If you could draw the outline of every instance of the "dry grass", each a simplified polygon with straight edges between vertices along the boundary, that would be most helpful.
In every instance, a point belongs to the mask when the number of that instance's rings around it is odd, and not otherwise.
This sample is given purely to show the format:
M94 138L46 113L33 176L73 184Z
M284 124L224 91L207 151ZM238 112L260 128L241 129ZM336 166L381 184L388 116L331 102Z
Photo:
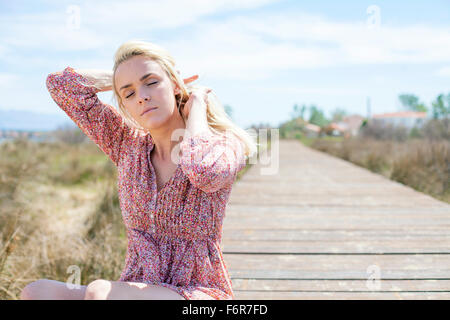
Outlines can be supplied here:
M86 284L98 278L117 279L123 266L126 247L126 238L117 196L116 183L116 170L110 160L91 142L73 145L61 143L38 143L25 140L17 140L0 144L0 299L19 299L21 291L28 283L43 278L65 281L74 273L68 271L69 266L77 266L81 272L81 284Z

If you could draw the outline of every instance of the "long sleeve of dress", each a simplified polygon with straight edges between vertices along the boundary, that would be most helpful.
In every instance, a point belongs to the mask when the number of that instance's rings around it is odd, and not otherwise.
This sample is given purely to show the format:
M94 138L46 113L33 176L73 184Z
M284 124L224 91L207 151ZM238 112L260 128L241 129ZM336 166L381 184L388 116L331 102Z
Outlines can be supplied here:
M80 74L76 73L72 67L67 67L61 72L57 72L49 74L46 80L46 84L51 96L56 103L78 126L114 163L117 167L120 157L121 145L131 133L131 128L124 123L119 113L111 106L100 101L97 95L98 89L84 85L81 83L89 84L88 80Z
M203 131L184 140L180 144L180 149L182 153L180 160L181 168L194 186L208 193L214 192L232 185L238 173L245 165L245 159L243 146L239 139L233 134L224 134L218 135L208 131Z

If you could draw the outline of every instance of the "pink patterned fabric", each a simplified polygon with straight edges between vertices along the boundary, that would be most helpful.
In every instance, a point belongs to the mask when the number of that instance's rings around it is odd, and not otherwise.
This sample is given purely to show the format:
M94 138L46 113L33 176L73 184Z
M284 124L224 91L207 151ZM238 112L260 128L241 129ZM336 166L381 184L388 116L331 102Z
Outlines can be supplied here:
M128 243L125 266L118 281L140 282L159 285L174 290L186 299L235 299L231 282L221 250L222 227L226 206L236 175L245 165L242 143L234 136L213 134L210 130L202 132L182 141L179 145L181 153L176 171L157 193L155 171L150 160L150 153L154 146L151 134L143 134L126 125L116 110L111 106L100 101L97 96L98 90L92 87L81 85L89 81L70 67L66 67L64 71L49 74L46 81L47 87L54 101L112 161L118 168L118 191L123 220L127 230Z

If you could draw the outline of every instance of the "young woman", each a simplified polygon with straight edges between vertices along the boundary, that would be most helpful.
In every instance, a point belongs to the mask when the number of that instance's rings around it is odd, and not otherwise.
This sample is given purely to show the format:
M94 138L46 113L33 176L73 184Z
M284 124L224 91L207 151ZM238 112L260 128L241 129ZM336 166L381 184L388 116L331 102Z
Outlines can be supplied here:
M49 74L46 81L49 92L56 103L102 150L118 168L118 190L123 220L127 229L128 243L125 266L118 281L98 279L79 289L69 289L66 283L42 278L27 285L22 292L21 299L234 299L231 282L221 251L222 226L227 202L237 173L245 166L246 159L256 152L256 146L251 136L232 122L216 98L207 95L212 91L205 87L189 85L197 76L182 80L172 57L162 48L154 44L141 41L129 41L120 46L115 55L115 64L112 72L97 70L76 70L67 66L63 71ZM99 100L95 93L112 89L118 105L117 110Z

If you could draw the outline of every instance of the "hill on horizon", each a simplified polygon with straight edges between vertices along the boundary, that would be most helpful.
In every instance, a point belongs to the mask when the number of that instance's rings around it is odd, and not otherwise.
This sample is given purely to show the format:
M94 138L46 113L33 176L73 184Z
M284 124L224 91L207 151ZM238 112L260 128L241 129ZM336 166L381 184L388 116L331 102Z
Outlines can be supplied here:
M56 129L60 126L69 123L73 123L71 119L67 115L63 114L52 114L42 113L24 110L0 110L0 130L10 130L33 131L51 131Z

